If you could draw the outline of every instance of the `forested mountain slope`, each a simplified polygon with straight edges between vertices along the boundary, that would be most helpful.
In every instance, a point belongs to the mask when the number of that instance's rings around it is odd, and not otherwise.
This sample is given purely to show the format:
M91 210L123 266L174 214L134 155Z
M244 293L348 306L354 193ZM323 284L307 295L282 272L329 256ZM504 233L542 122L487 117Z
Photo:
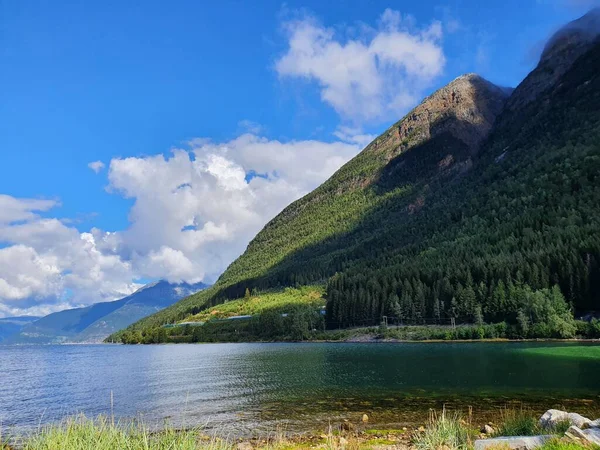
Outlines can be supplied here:
M600 309L600 182L600 44L586 34L584 40L562 30L549 42L539 66L512 92L495 86L473 74L460 77L428 98L376 140L316 190L286 208L259 233L242 256L231 265L214 286L136 324L133 328L142 329L181 319L227 299L242 297L246 289L262 289L327 281L328 322L343 326L379 320L382 315L399 316L416 321L432 317L471 317L482 312L487 320L514 320L520 299L516 285L528 285L536 290L557 285L568 300L581 310Z

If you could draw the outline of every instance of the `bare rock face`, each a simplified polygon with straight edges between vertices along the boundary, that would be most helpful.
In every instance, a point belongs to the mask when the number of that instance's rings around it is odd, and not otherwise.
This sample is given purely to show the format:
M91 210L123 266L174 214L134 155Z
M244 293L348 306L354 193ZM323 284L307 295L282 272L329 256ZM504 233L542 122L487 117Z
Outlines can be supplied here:
M513 94L507 103L507 109L514 110L524 107L544 91L555 84L562 75L570 68L577 58L589 50L600 37L600 8L595 8L582 17L564 26L550 38L543 51L538 65L515 90Z
M421 146L418 156L412 152L414 159L419 161L420 171L428 173L423 176L436 176L430 172L459 175L471 168L471 156L477 153L482 142L488 135L496 118L502 110L512 90L498 87L476 74L466 74L457 78L425 99L416 107L373 141L358 155L336 173L336 194L341 194L348 191L367 188L377 181L383 179L379 176L385 171L384 178L389 179L389 172L398 168L387 167L389 163ZM427 157L433 152L441 153L437 159ZM451 140L454 149L446 152L445 148ZM410 171L406 163L405 171L415 174L418 170ZM310 201L317 201L320 197L312 195ZM328 185L327 181L323 186L324 191ZM434 170L427 171L423 167ZM422 149L428 145L428 149Z
M457 78L428 97L418 106L371 144L366 151L381 152L386 154L388 160L410 148L445 132L450 132L453 136L467 144L473 153L477 151L482 141L487 137L496 117L502 110L511 90L494 85L476 74L466 74Z

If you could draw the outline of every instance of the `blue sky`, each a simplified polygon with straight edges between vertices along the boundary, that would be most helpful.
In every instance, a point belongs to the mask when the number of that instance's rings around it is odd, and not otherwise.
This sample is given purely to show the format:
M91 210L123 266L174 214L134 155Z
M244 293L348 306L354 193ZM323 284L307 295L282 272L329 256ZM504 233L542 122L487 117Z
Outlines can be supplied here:
M0 13L0 153L0 190L7 214L0 226L0 251L7 262L24 260L19 273L32 273L24 279L0 263L0 314L48 311L117 297L136 288L140 280L163 279L211 282L243 248L260 227L290 201L315 187L423 96L465 72L477 72L498 85L515 86L532 69L546 39L561 25L583 14L592 4L581 0L483 2L479 1L341 1L328 2L306 1L215 2L115 1L2 1ZM337 75L336 66L341 59L366 62ZM292 51L294 41L310 48ZM396 36L379 46L381 37ZM405 65L403 51L414 64ZM261 177L246 176L249 172L265 174ZM95 173L87 164L98 162ZM389 58L390 65L383 67L382 58ZM348 43L361 47L356 54ZM71 249L85 243L75 255ZM319 58L308 54L320 50Z

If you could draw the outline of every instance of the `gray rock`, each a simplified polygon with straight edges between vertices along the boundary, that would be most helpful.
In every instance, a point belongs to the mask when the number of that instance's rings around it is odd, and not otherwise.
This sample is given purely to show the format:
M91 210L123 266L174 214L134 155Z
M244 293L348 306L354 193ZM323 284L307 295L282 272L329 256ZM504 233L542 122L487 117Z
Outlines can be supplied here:
M575 426L571 426L565 433L566 436L572 439L580 439L587 440L586 437L581 429Z
M565 434L566 436L576 440L580 440L597 445L600 445L600 429L596 428L591 428L583 430L575 426L571 426Z
M600 446L600 429L596 428L591 428L589 429L584 430L581 432L585 435L585 439L589 442L593 444L598 445Z
M569 420L570 424L582 429L584 428L588 428L592 422L591 420L579 414L575 413L569 413L564 411L552 409L545 412L541 417L539 421L540 425L545 428L553 428L561 422Z
M554 436L548 435L540 435L538 436L525 436L505 437L501 437L489 439L479 439L474 442L474 450L485 450L491 447L501 448L500 447L509 448L512 450L532 450L542 446L545 442Z
M481 428L481 432L487 434L487 435L491 435L494 434L495 431L488 423Z

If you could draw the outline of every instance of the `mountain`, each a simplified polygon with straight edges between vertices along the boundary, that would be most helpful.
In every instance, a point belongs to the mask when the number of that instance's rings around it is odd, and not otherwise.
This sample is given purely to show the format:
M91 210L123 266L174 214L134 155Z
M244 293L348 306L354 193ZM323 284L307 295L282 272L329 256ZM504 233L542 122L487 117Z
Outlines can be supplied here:
M12 317L0 318L0 343L8 337L17 333L26 325L39 319L39 317L33 316L20 316L16 317Z
M559 79L572 65L576 59L589 50L594 45L600 33L600 8L594 8L585 15L563 27L550 38L544 48L537 66L517 88L508 103L507 108L512 111L521 109L540 95L544 91L556 85Z
M6 339L3 343L8 344L21 344L28 343L45 344L50 343L101 342L112 333L131 324L142 318L158 311L189 295L206 288L204 283L191 284L183 283L175 284L164 281L159 281L144 286L128 296L116 301L98 303L87 307L65 310L48 315L25 325L16 333Z
M327 321L336 327L379 322L383 315L398 316L417 322L432 318L484 316L485 320L515 322L523 299L521 287L541 290L555 286L578 310L600 310L600 92L600 44L595 30L595 10L552 36L537 66L514 91L495 86L477 75L463 75L430 96L370 144L315 191L288 206L254 238L242 256L232 263L212 288L189 297L131 326L129 330L147 330L173 320L182 320L229 299L242 298L247 291L326 283Z

